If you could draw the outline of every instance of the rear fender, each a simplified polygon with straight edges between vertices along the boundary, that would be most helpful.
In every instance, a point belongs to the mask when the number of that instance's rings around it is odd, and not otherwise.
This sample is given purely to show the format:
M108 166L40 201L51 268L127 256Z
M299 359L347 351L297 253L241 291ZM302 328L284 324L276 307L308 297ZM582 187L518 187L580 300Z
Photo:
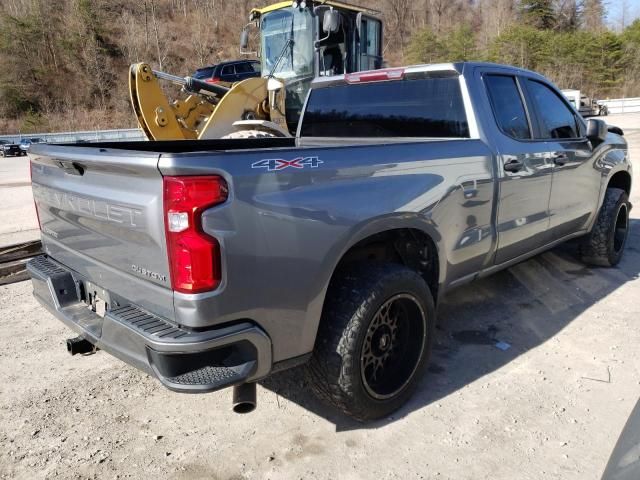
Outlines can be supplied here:
M436 248L439 266L439 285L441 285L446 277L446 257L440 254L442 247L441 242L442 238L429 216L426 216L404 212L403 213L386 215L374 218L355 226L343 240L335 245L330 251L322 271L313 290L319 292L311 301L308 308L303 337L313 345L321 318L324 305L329 285L338 265L346 253L355 245L361 241L374 235L393 230L408 229L420 230L432 240Z

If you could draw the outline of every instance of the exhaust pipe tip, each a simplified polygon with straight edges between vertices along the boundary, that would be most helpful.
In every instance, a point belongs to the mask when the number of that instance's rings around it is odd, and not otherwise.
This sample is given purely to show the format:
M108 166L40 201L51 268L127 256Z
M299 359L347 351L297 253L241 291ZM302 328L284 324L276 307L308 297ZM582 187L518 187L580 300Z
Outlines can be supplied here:
M67 339L66 342L67 351L73 356L77 354L83 354L92 353L96 351L96 347L89 341L82 337L78 336L78 337Z
M256 408L257 404L256 393L256 383L246 383L233 387L233 411L238 414L247 414L253 412Z

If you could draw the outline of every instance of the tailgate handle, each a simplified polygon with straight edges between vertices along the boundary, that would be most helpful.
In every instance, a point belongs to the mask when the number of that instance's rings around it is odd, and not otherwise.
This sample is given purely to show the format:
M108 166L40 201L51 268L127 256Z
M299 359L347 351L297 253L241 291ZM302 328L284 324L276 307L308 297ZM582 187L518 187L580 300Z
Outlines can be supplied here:
M58 166L64 170L68 174L80 176L84 175L85 167L80 164L76 162L68 161L57 161Z

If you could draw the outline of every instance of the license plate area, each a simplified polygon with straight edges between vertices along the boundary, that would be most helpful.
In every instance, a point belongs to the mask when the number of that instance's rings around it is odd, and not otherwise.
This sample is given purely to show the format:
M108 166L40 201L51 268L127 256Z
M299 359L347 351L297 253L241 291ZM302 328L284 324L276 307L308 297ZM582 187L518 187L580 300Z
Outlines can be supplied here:
M98 315L99 317L104 318L106 312L110 310L111 300L109 292L91 282L87 281L84 284L84 300L89 309Z

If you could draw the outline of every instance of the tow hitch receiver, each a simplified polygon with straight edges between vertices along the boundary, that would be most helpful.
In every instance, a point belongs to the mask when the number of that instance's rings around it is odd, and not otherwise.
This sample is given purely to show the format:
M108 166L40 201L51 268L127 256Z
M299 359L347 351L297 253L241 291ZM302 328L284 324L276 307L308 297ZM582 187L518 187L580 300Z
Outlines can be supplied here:
M71 338L66 340L67 351L72 355L93 353L98 349L90 342L83 337L77 336L79 337Z

